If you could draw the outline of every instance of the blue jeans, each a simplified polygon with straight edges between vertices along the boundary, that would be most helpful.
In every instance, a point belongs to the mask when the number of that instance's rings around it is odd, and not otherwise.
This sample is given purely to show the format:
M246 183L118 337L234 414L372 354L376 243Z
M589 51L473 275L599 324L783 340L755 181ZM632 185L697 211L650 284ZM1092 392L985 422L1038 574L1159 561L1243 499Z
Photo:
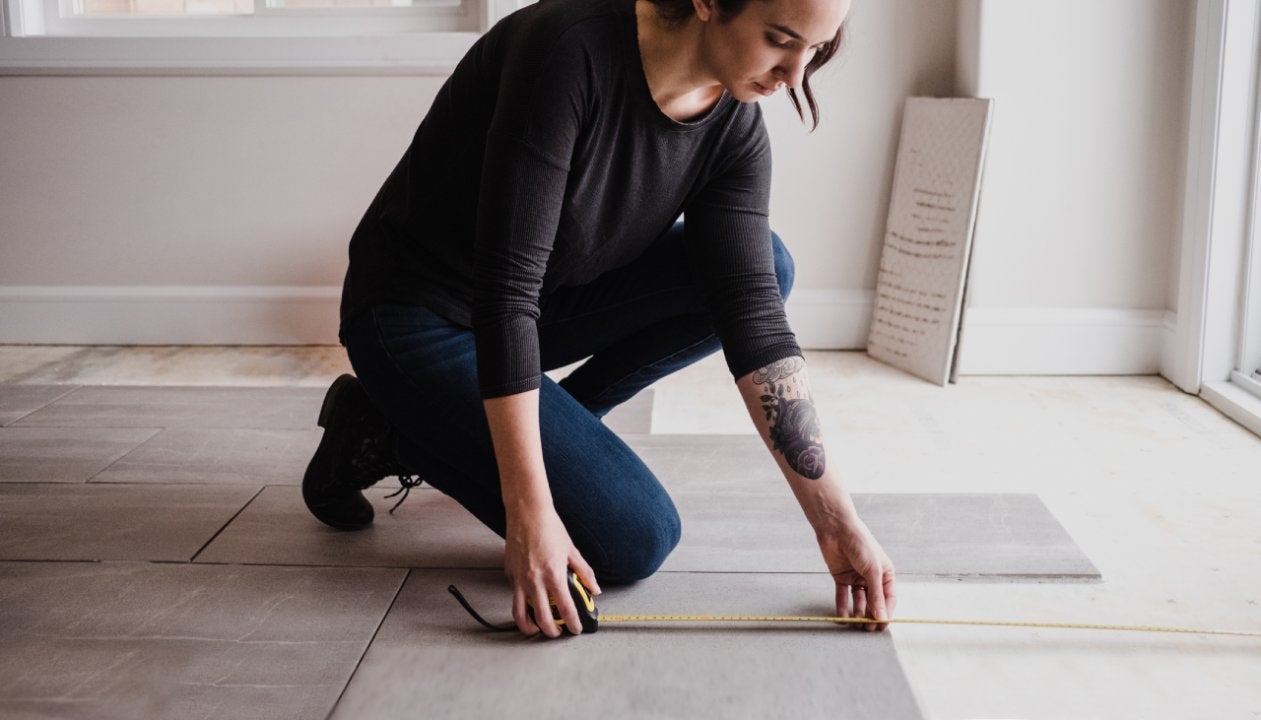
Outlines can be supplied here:
M539 403L543 453L554 505L578 550L593 568L602 585L634 582L653 574L680 540L680 519L671 498L645 463L600 420L607 412L653 382L720 349L705 307L698 274L684 260L680 222L638 259L583 286L562 289L544 299L538 324L542 368L549 370L587 359L558 384L543 376ZM422 307L390 304L377 306L353 319L344 333L349 358L368 396L396 430L398 459L404 466L461 504L490 529L503 536L506 523L495 456L479 390L473 332ZM772 236L781 295L786 298L793 279L793 262L780 238Z

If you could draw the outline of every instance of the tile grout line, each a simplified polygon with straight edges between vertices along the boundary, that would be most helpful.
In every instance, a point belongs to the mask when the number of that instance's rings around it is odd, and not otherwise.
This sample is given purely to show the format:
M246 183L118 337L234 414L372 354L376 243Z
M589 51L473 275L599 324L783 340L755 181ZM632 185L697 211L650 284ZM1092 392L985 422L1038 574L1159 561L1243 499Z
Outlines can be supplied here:
M11 427L34 414L39 412L45 409L83 387L82 385L72 385L64 385L67 389L63 392L50 400L7 423L0 424L0 427ZM7 385L12 385L16 387L22 387L21 385L13 384L7 383L0 383L0 386Z
M360 668L369 651L383 627L386 620L396 604L413 571L411 568L406 569L395 593L389 605L383 613L379 622L372 635L365 645L364 649L347 679L337 698L325 716L325 720L331 719L349 687Z
M83 481L83 484L91 484L94 479L107 471L156 438L169 429L164 427L154 429L152 434L97 471ZM103 485L111 483L96 483L96 485ZM138 429L151 429L149 428L135 428Z
M240 507L214 534L211 538L207 540L191 558L187 562L191 564L196 562L197 557L205 551L209 545L213 543L222 533L229 526L255 501L268 486L264 484L260 486L251 498Z

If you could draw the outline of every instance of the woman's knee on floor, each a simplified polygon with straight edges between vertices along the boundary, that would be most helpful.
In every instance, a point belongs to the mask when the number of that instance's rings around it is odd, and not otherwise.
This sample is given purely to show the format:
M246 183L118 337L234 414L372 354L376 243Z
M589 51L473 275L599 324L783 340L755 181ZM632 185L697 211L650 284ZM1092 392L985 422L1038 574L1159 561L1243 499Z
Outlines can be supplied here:
M592 566L602 587L630 584L646 578L654 574L677 545L681 536L681 521L672 504L667 508L660 508L650 516L643 514L633 519L626 519L616 525L615 532L609 532L597 540L598 550L583 556Z
M778 235L772 231L772 241L774 262L781 299L786 300L792 288L795 275L795 263L786 246Z

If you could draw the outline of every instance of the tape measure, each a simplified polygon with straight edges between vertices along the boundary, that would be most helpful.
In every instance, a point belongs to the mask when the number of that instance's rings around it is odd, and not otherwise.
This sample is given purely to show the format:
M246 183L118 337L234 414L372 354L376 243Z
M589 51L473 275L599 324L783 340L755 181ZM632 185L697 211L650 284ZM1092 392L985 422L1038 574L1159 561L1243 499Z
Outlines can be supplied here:
M825 623L839 625L908 624L955 626L1001 627L1160 633L1261 638L1261 632L1187 627L1021 621L969 620L915 618L892 618L882 621L865 618L821 616L755 615L601 615L593 597L571 570L568 574L568 588L579 615L583 632L596 632L602 624L616 623L637 624L668 623ZM515 624L496 625L488 622L472 607L455 586L451 585L448 590L474 619L489 629L497 631L508 631L516 628ZM558 625L563 627L565 623L554 600L549 597L551 613ZM534 608L528 607L528 614L534 620Z

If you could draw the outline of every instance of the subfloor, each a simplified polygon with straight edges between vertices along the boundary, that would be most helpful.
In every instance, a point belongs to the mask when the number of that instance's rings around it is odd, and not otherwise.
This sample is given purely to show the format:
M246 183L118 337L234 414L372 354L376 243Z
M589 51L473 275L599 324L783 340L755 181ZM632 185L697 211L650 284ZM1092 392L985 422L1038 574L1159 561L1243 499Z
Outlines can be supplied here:
M0 718L208 717L580 717L1261 718L1261 639L1021 628L896 625L885 635L780 626L608 626L593 636L551 643L480 632L446 594L446 584L458 583L488 616L507 616L498 538L465 521L451 502L432 489L419 490L391 517L388 488L372 490L379 518L368 533L334 533L304 516L295 486L319 432L312 426L321 388L348 367L339 348L95 348L0 346ZM1261 631L1261 440L1158 377L970 377L941 389L852 353L811 353L807 358L830 454L902 572L896 616L1198 627ZM744 409L720 359L714 358L662 382L619 422L630 443L658 460L685 522L684 542L658 576L600 599L604 613L823 614L830 596L830 579L814 567L810 533L769 477ZM951 514L956 499L978 516Z

